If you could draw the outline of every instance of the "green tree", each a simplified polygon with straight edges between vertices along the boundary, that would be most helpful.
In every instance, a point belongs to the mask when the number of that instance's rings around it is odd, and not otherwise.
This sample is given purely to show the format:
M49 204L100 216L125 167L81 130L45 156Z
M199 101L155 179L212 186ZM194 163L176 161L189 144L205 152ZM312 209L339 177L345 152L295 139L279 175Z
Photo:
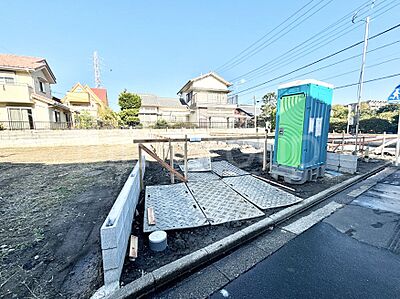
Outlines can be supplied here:
M141 106L141 97L136 94L127 92L125 89L119 96L118 101L121 110L119 114L120 119L122 123L122 124L130 126L137 126L140 122L138 115L139 114L139 110Z
M140 122L138 115L139 109L138 109L132 108L134 109L125 109L119 112L119 114L122 124L130 126L135 126L139 124Z
M271 128L275 128L275 123L277 100L277 96L275 92L269 92L262 97L263 103L261 107L261 119L262 119L266 122L272 123L271 124Z
M83 111L75 117L76 127L80 129L85 129L96 128L97 126L97 122L95 118L87 111Z
M338 104L334 104L336 105L332 105L332 117L336 119L345 120L347 120L348 114L348 108L345 106Z
M116 127L118 126L120 119L119 115L111 109L108 107L104 108L106 109L101 109L99 112L99 121L101 122L102 126L115 128Z

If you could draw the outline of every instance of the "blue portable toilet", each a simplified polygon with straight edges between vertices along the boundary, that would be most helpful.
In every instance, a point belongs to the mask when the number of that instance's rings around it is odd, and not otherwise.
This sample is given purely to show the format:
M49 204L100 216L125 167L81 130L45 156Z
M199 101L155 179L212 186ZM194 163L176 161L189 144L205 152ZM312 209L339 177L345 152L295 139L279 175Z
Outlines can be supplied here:
M329 124L333 91L333 85L312 79L296 81L279 86L277 100L276 128L275 133L274 152L271 170L272 177L276 179L283 177L286 182L294 184L302 184L310 180L314 180L324 175L326 162Z

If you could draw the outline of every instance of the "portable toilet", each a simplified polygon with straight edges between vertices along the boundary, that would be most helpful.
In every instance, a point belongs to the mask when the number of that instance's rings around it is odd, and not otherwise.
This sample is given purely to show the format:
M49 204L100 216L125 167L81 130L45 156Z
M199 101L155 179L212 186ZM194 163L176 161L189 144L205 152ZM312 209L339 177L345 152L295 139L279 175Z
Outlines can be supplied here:
M294 184L302 184L310 180L314 180L324 175L326 162L329 125L333 90L333 86L327 83L310 79L308 80L301 80L285 84L279 86L277 100L276 128L275 133L274 152L271 170L272 177L276 179L283 177L286 182Z

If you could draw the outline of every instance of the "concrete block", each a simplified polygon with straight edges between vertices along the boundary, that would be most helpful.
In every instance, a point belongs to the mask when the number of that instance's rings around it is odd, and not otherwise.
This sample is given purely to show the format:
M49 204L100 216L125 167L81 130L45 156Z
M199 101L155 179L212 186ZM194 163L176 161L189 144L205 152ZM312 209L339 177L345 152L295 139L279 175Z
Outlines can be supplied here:
M339 168L339 172L352 174L356 173L356 169L355 168L351 168L341 167Z
M112 269L104 271L104 283L106 286L111 285L115 285L115 283L119 283L121 272L122 269L118 269Z
M339 167L337 164L337 166L329 164L327 164L326 167L327 170L337 171L338 173L339 169Z
M107 217L100 230L103 262L104 276L105 286L112 283L119 282L126 253L131 229L132 222L134 218L134 214L140 193L139 164L136 164L133 170L125 183ZM143 170L145 170L145 157L142 162Z

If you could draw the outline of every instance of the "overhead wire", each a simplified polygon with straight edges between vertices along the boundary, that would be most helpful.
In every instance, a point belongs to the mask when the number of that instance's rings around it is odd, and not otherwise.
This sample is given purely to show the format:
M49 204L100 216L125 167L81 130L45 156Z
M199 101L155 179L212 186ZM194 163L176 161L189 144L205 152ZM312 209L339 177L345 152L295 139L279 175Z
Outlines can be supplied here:
M274 78L255 85L242 90L235 93L235 95L240 94L246 91L254 89L258 87L277 80L299 71L303 69L307 68L320 62L328 59L342 53L351 49L363 43L364 41L362 40L344 48L337 51L331 54L325 56L312 62L305 65L297 68L282 75L280 75ZM400 23L397 24L383 31L368 38L368 40L371 40L376 38L391 31L399 28L400 27Z
M320 4L327 0L320 0L319 2L297 18L288 25L276 33L269 39L265 41L258 46L242 57L233 62L229 65L223 68L215 71L226 71L240 64L250 58L264 49L282 38L287 34L296 28L297 26L305 21L330 4L334 0L330 0L321 7L314 12L312 12L310 16L305 17L307 14ZM292 26L297 20L301 20L296 25L291 28L288 27ZM271 41L269 41L273 38L276 38ZM284 32L287 28L288 30Z
M334 30L335 24L339 24L343 20L344 20L352 14L348 14L343 17L308 39L285 53L254 69L232 79L231 81L241 78L241 80L251 81L262 76L263 75L268 72L272 72L278 68L270 69L266 70L267 67L279 66L279 68L283 67L292 63L293 62L310 54L342 37L363 25L353 26L348 31L346 27L341 31L336 33L332 36L334 31L348 24L344 24L335 29ZM328 39L321 40L321 37L316 41L309 43L309 41L320 35L323 32L327 32L322 37L328 36ZM293 53L296 56L290 57L282 57L294 51L292 50L297 49L295 52L303 51L297 54ZM395 0L391 2L375 11L376 13L383 9L387 7L398 0ZM394 7L400 4L398 3L383 12L375 17L376 18L380 16L388 11ZM325 30L329 28L334 29L333 33ZM365 8L365 4L364 4L358 8L362 8L361 9ZM377 5L382 5L386 0ZM255 73L249 77L246 76L253 73ZM317 45L321 45L321 46L316 48ZM332 41L325 42L330 39ZM342 33L343 33L341 36L337 36ZM310 50L306 48L313 48ZM305 45L302 47L298 46ZM366 1L369 3L371 1ZM287 63L283 65L282 63ZM342 32L346 30L346 32ZM368 12L364 13L367 14Z

